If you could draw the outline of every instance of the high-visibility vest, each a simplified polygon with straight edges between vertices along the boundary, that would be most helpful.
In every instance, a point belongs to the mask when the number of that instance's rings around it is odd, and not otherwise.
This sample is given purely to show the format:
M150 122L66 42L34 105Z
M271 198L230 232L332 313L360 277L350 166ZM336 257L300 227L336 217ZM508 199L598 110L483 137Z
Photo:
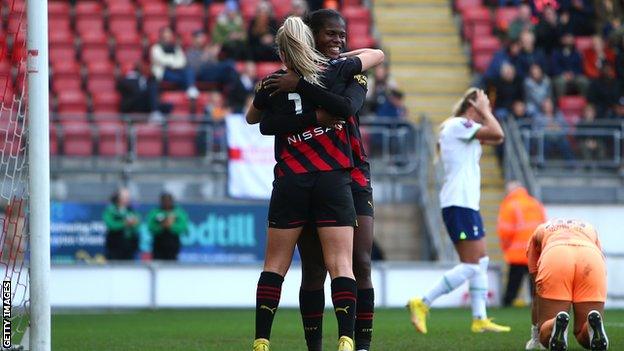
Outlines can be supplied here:
M528 261L526 254L526 248L530 238L533 233L538 226L546 221L545 211L543 205L536 199L530 196L525 188L520 187L514 190L507 195L502 202L499 209L497 228L501 248L504 254L505 261L509 264L513 264L526 265Z

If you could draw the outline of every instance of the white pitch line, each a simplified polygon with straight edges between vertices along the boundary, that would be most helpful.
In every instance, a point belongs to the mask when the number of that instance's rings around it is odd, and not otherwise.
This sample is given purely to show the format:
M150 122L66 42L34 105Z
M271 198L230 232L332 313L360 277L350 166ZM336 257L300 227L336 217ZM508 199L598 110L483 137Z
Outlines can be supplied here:
M605 326L610 327L624 328L624 323L612 322L604 322Z

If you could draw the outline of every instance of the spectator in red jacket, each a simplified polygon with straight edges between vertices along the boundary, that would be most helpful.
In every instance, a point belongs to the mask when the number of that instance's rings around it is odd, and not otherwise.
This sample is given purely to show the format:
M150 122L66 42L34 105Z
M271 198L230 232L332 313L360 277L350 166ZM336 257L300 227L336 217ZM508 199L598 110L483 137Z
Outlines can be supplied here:
M584 50L582 54L584 72L587 77L591 79L595 79L599 77L602 67L606 65L614 67L616 58L615 52L609 47L605 43L603 39L600 35L595 35L593 38L593 46Z

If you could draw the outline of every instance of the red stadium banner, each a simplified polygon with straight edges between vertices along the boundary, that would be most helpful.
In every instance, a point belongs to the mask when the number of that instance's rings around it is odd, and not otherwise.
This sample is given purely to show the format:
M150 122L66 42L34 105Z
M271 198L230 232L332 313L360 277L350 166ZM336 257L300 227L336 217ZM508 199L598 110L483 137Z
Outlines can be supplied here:
M228 173L228 195L234 198L249 199L269 199L272 191L273 169L275 164L274 153L274 137L262 136L257 125L248 126L243 115L231 115L226 118L226 127L229 156Z

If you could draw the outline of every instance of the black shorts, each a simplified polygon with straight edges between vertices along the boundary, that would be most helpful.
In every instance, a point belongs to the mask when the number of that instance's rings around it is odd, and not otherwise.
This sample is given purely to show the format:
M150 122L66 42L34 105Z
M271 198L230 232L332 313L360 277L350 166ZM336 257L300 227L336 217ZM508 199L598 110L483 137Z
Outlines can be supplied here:
M357 216L367 216L374 217L374 204L373 200L372 187L367 187L355 186L351 186L355 209Z
M281 176L274 181L268 216L268 227L284 229L301 227L307 224L312 224L318 227L351 226L356 226L356 214L350 186L351 182L350 173L346 170L331 171Z

